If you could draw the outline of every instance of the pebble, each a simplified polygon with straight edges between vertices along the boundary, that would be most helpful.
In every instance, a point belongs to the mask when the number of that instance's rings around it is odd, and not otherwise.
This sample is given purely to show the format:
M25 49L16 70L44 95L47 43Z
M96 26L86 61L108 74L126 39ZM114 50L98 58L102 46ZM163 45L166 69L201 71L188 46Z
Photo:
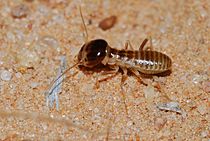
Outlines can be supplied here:
M41 125L44 130L47 130L48 126L46 123L42 123Z
M166 30L167 30L165 26L161 26L159 30L160 30L160 32L164 34L165 32L166 34Z
M34 89L37 87L38 87L39 83L35 82L31 82L30 85L31 88Z
M1 79L4 81L10 81L12 77L12 73L6 70L2 70L4 71L1 71Z
M22 74L20 72L16 72L18 73L15 73L16 78L21 78Z
M200 104L197 108L198 112L202 115L206 114L207 112L208 114L208 110L206 109L208 109L206 105L203 103L204 104Z
M158 95L153 86L148 86L143 90L145 98L150 100L156 97L158 96L156 95Z
M156 129L159 131L163 128L167 121L165 118L155 118L154 124Z
M210 81L207 81L203 83L203 89L206 93L210 93Z
M207 79L207 77L208 76L204 75L195 74L194 76L193 74L192 82L195 84L201 83L203 81Z
M196 84L200 82L200 75L194 75L193 79L192 80L194 84Z
M6 34L7 40L9 40L9 41L13 42L17 39L16 38L13 32L10 31L9 33L9 30Z
M128 127L132 127L133 125L133 121L128 121L127 124Z
M207 11L203 8L200 8L200 14L202 18L204 18L208 16L208 15Z
M208 131L202 131L201 133L201 137L205 138L206 137L208 136Z
M37 53L34 51L29 50L24 48L25 49L22 49L19 53L17 57L17 60L18 64L24 67L31 67L32 65L32 63L38 62L40 59Z
M104 30L104 31L109 29L113 27L116 23L117 21L117 17L113 15L113 16L108 17L104 19L100 22L98 26L103 30Z
M13 8L11 12L12 16L15 18L22 18L26 17L29 13L29 9L26 5L22 4L21 4L19 5L18 5L14 7Z
M55 49L59 52L60 51L59 44L56 38L55 38L51 36L44 36L40 39L40 43L46 47L51 47Z

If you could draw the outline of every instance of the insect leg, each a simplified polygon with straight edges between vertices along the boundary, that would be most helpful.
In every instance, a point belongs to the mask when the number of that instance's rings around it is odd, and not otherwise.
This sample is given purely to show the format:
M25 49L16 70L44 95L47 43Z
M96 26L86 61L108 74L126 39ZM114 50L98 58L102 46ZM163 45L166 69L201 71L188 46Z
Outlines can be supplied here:
M101 82L105 81L115 76L117 73L119 69L119 66L116 66L112 67L113 70L107 72L103 72L102 75L107 75L112 74L112 75L102 79L101 79L97 81Z
M121 81L121 86L123 86L125 81L126 80L128 76L127 75L127 69L125 68L121 68L123 71L123 73Z
M153 37L149 36L150 44L149 48L151 49L149 50L153 50L152 38Z
M100 75L109 75L106 77L98 80L98 76L97 75L96 85L95 83L96 88L99 88L99 83L104 81L108 81L107 80L112 78L117 75L118 69L119 71L119 66L112 66L111 69L113 69L113 70L106 72L101 73ZM109 74L111 74L110 76Z
M153 50L152 39L151 35L149 38L150 46L147 46L146 48L145 44L147 43L148 39L145 39L140 46L139 51L148 50ZM145 50L144 48L145 46Z
M145 46L148 41L147 37L145 40L144 38L144 40L141 44L139 48L139 51L143 51L144 46Z
M127 40L125 44L125 50L127 50L128 48L129 45L130 47L130 49L133 50L134 50L129 40Z
M129 49L128 48L128 42L126 40L125 46L125 50Z
M127 109L126 99L123 88L124 83L128 76L127 75L127 69L125 68L120 68L123 70L123 74L121 80L121 92L123 99L123 100L125 107L126 115L128 115L128 107Z
M140 74L137 70L133 69L131 69L131 72L135 75L139 82L147 86L148 84L141 78Z

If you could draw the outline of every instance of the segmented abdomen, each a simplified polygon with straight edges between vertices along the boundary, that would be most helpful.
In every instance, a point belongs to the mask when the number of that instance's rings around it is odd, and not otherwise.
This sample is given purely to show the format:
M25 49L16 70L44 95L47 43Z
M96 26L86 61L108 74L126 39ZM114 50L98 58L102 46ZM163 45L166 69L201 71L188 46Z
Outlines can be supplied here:
M111 49L110 57L112 57L116 62L116 64L122 67L130 68L135 69L145 74L156 74L161 73L167 71L171 69L172 62L170 58L166 55L160 52L154 51L131 51L121 50Z

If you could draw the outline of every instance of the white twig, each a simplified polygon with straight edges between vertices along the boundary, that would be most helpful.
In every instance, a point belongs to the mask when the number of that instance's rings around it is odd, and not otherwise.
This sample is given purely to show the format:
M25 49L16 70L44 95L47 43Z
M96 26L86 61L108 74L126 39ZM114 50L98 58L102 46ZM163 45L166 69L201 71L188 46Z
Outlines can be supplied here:
M46 101L47 107L48 105L51 109L53 106L55 100L56 105L56 109L59 110L59 101L58 94L61 92L62 82L65 78L65 75L63 76L56 81L55 82L49 91L49 92L46 97ZM61 65L58 71L57 78L65 71L66 67L66 58L65 56L61 56Z
M171 102L167 103L159 103L157 106L158 109L162 110L175 112L179 114L184 114L186 113L182 110L181 109L179 106L179 103L175 102Z

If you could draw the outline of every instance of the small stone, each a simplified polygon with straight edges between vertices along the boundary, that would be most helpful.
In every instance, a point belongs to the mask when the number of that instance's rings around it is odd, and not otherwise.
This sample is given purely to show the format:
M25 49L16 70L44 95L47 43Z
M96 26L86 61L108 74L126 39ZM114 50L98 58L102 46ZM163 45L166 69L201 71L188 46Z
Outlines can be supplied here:
M160 32L164 34L166 31L166 27L165 26L161 26L160 28Z
M25 49L22 49L19 53L17 57L17 60L18 64L24 67L31 67L33 63L38 62L40 58L39 58L38 54L34 51L29 50L24 48Z
M208 16L208 15L207 11L203 8L200 9L200 14L202 18L204 18Z
M169 130L164 130L163 134L162 132L163 136L167 137L171 135L171 131Z
M207 81L203 83L203 89L206 93L210 93L210 81Z
M128 121L127 124L128 127L132 127L133 125L133 121Z
M208 110L206 109L208 109L206 105L203 103L204 104L200 104L197 108L198 112L202 115L206 114Z
M19 4L21 5L18 5L14 7L13 8L11 13L14 18L23 18L27 16L29 12L29 8L25 5L23 4Z
M157 92L155 90L153 86L148 86L143 90L144 92L145 98L150 100L156 97L157 96Z
M165 118L155 118L154 124L157 131L158 130L159 131L163 128L167 121Z
M199 79L199 75L195 75L197 76L194 76L192 80L193 82L193 83L197 84Z
M41 125L44 130L47 130L48 126L47 124L43 123Z
M104 19L99 23L99 27L103 30L104 30L104 31L109 29L113 27L116 23L117 21L117 17L113 15L113 16L108 17Z
M48 47L51 47L55 49L59 52L60 51L59 44L57 40L58 39L53 38L55 37L47 36L45 36L41 38L40 41L41 45Z
M99 109L98 108L94 108L94 113L98 113L99 111Z
M21 78L22 74L20 72L16 72L18 73L15 73L16 78Z
M34 89L40 84L36 82L31 82L30 85L31 88Z
M1 78L3 81L7 81L11 80L12 76L11 72L7 71L8 70L3 70L1 73Z
M10 31L9 30L6 34L8 40L11 41L15 41L16 39L14 33Z
M190 14L187 20L186 21L188 26L192 26L192 25L195 20L195 15L194 14Z
M208 136L208 131L202 131L201 134L202 137L204 138Z
M193 83L196 84L200 83L203 79L203 77L201 75L197 74L195 74L192 79Z

